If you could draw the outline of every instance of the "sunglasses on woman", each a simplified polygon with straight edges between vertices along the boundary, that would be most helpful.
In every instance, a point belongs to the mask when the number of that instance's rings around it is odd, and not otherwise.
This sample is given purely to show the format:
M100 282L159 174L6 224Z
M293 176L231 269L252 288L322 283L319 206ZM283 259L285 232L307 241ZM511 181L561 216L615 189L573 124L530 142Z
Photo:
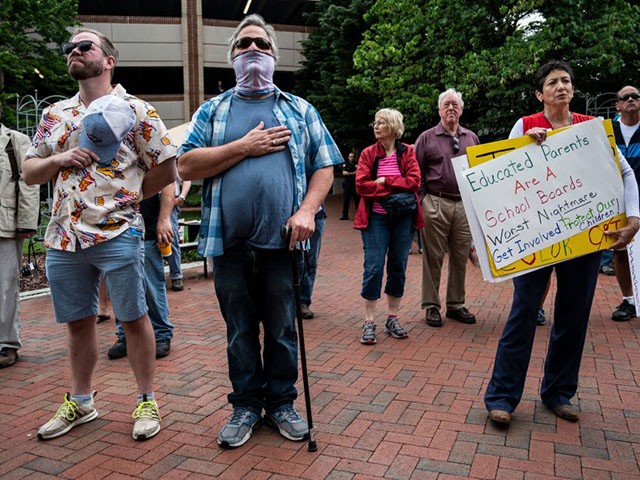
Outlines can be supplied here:
M272 47L271 43L263 38L259 37L241 37L234 43L234 48L239 49L248 49L253 42L258 48L258 49L266 51L271 49Z
M94 44L106 55L108 54L103 50L101 46L94 42L90 40L84 40L77 42L66 42L61 45L61 47L63 54L68 55L76 48L83 53L87 52L91 49Z

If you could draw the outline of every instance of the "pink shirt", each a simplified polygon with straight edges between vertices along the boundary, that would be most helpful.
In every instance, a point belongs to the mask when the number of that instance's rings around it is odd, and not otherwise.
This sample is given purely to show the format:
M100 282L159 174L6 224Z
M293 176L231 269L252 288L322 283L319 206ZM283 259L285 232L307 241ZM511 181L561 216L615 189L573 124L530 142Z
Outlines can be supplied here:
M391 156L385 157L380 160L378 164L377 178L383 177L402 176L398 165L398 161L396 151ZM373 201L372 208L373 212L380 214L386 215L387 213L383 206L377 201Z

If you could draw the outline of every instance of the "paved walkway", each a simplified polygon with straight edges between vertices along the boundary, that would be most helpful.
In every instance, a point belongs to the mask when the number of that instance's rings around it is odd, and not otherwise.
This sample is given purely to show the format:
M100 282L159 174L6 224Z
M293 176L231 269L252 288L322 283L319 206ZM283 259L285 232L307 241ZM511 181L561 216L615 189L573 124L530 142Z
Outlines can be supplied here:
M581 412L581 422L574 424L560 420L542 406L537 395L550 326L539 327L524 398L508 431L488 424L482 398L490 374L497 341L509 309L511 292L510 282L493 285L482 281L479 270L469 266L468 301L479 322L469 327L449 320L440 330L426 326L419 305L421 256L410 255L407 289L400 316L410 335L408 340L395 340L382 333L383 309L378 317L378 345L366 347L358 343L363 307L359 294L362 258L361 239L349 222L338 221L340 197L329 199L330 214L320 262L313 309L317 318L305 322L305 328L318 453L307 452L307 444L286 441L270 428L263 427L241 448L224 451L214 441L229 412L224 326L210 280L204 279L200 268L188 271L184 292L169 292L171 319L177 327L170 357L157 361L157 391L163 417L163 430L153 439L139 444L130 437L134 384L126 359L109 361L105 353L114 340L112 322L99 324L101 354L94 377L100 418L48 443L35 439L37 427L48 420L58 406L70 382L64 328L53 323L49 296L22 302L24 348L18 365L0 372L0 478L120 478L333 479L551 479L639 479L640 433L640 348L638 339L640 320L619 324L609 320L612 307L619 302L615 279L601 275L591 319L576 402ZM304 412L302 394L296 405Z

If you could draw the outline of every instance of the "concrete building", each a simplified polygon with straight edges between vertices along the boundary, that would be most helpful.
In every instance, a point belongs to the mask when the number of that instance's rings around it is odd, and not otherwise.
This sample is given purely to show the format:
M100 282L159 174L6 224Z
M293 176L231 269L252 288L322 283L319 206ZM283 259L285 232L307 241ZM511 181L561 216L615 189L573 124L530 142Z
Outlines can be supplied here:
M286 90L291 90L294 83L293 73L300 67L302 57L300 41L306 38L308 32L303 15L312 11L316 0L80 0L78 11L81 25L99 30L112 39L121 54L114 80L124 85L127 90L153 104L169 128L186 122L204 100L234 85L235 81L234 73L226 59L227 40L245 14L258 13L276 29L280 54L275 76L276 84Z

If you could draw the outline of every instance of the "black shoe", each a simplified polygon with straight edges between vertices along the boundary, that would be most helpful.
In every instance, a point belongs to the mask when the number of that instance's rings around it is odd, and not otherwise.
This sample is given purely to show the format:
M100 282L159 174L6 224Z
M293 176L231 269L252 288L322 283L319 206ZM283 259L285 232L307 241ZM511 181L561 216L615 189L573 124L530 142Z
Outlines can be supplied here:
M314 313L310 310L308 305L303 303L300 305L300 309L302 316L303 319L313 319L314 317Z
M349 220L348 216L343 216L338 219L340 220Z
M539 326L544 326L547 322L547 320L545 314L544 309L540 308L537 315L536 324Z
M465 324L476 324L476 318L474 314L470 313L466 307L462 307L462 308L454 310L447 310L446 315L449 318L451 318Z
M123 358L123 357L127 356L127 352L126 339L124 338L118 338L114 345L108 349L108 358L113 359Z
M171 289L174 291L183 291L184 289L182 279L173 279L172 282Z
M635 306L630 304L625 298L612 314L612 320L620 322L624 321L628 321L636 315L635 310Z
M4 368L9 367L15 364L18 358L17 349L10 348L6 347L2 347L0 350L0 368Z
M440 327L443 325L443 321L441 315L436 307L427 307L425 314L425 320L427 324L432 327Z
M170 339L161 339L156 341L156 355L155 353L156 358L163 358L169 355L170 349Z

